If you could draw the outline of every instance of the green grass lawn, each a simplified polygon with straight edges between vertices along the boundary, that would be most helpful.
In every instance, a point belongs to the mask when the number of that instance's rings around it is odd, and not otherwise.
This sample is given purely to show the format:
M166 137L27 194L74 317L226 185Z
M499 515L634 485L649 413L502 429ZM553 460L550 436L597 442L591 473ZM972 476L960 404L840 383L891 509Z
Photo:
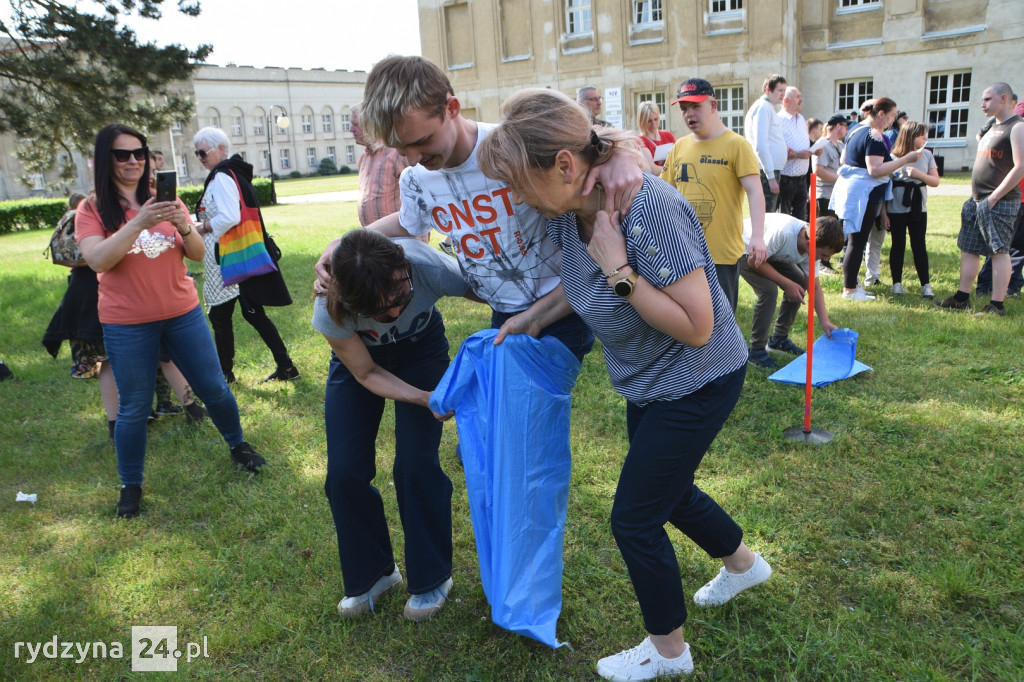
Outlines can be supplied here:
M358 175L354 173L345 175L320 176L292 179L284 179L275 181L277 196L284 197L331 192L358 190Z
M572 433L574 463L565 546L564 601L557 636L573 646L555 651L492 625L480 582L463 475L454 455L456 429L446 425L441 462L452 479L455 559L453 601L424 625L403 620L403 594L390 595L364 620L342 621L334 609L343 592L331 515L323 491L325 456L322 400L329 348L310 328L312 265L328 239L357 224L353 203L276 206L265 211L268 227L285 252L282 266L296 304L271 311L303 377L290 384L258 384L274 367L269 353L249 326L236 319L236 393L247 437L271 462L258 477L236 471L213 425L190 431L181 419L165 418L150 427L143 515L127 523L113 519L119 481L96 382L70 379L67 347L54 362L40 345L40 337L65 288L66 270L42 259L47 232L0 236L0 354L17 376L0 384L0 673L2 679L130 679L131 626L177 625L179 647L206 639L209 658L179 664L179 676L198 679L477 680L593 680L595 660L641 641L642 619L607 520L626 444L622 400L610 387L599 346L587 359L574 394ZM773 565L772 580L718 609L691 608L684 632L693 649L697 680L1019 680L1024 669L1024 479L1020 435L1024 427L1023 300L1010 298L1006 318L983 319L942 311L915 295L896 298L879 288L877 302L843 302L838 277L823 280L832 321L860 332L858 358L874 370L814 391L813 425L835 434L830 445L812 446L786 442L781 432L803 421L803 388L769 382L764 371L751 367L739 404L698 471L698 483L744 526L747 543ZM934 288L941 298L954 291L959 260L955 247L960 198L932 197L929 240ZM47 643L55 637L64 642L121 642L125 658L72 660L14 658L16 642ZM391 478L394 437L390 409L378 440L378 477L400 566L403 542ZM454 353L462 339L488 324L485 308L459 299L440 302ZM720 566L672 528L687 596L712 577ZM742 284L738 320L748 333L753 294ZM18 490L39 495L38 504L14 503ZM905 286L918 290L909 254ZM793 337L803 345L807 331L798 320Z

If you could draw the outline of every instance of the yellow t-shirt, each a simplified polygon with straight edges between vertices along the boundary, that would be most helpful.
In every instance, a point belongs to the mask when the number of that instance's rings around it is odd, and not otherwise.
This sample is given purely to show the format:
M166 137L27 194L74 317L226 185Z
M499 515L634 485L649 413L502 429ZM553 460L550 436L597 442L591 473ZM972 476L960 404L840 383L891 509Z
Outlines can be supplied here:
M749 175L759 176L758 160L749 142L730 129L715 139L701 142L696 141L691 134L677 141L668 156L660 177L675 186L693 207L702 225L712 258L717 265L734 265L744 253L742 204L744 191L739 179Z

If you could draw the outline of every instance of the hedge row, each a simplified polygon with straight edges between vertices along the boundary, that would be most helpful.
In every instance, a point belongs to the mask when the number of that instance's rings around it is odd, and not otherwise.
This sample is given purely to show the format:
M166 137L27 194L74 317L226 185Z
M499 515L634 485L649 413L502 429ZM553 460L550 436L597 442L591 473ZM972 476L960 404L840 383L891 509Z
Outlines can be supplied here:
M52 230L68 207L66 199L31 198L27 199L6 201L0 202L0 235L22 230ZM191 212L195 212L195 204L202 192L202 185L178 188L178 195ZM260 205L267 206L271 204L271 181L266 178L254 178L253 183Z

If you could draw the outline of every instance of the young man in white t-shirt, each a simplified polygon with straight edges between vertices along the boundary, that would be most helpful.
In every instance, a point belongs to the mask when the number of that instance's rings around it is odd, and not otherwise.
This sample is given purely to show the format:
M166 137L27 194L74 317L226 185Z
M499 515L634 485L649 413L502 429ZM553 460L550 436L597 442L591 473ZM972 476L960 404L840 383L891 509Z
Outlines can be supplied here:
M748 362L760 367L775 369L778 365L765 348L800 356L804 351L789 339L789 332L806 294L809 270L809 236L808 223L786 214L770 213L765 216L764 232L768 259L756 266L741 260L740 274L758 295L754 307ZM841 225L835 217L826 216L817 219L815 226L816 257L829 258L842 248L844 237ZM822 330L829 338L836 327L829 318L820 286L815 288L815 312ZM777 304L779 287L784 291L783 302L770 337L769 333ZM745 222L744 237L749 238L751 227L749 217Z

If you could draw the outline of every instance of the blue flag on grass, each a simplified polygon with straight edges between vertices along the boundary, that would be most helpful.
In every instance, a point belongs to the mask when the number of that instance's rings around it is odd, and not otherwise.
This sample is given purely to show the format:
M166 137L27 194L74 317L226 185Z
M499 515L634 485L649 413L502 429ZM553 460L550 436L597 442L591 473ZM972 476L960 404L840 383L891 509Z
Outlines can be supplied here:
M872 368L856 360L857 332L851 329L838 329L833 331L831 340L823 334L813 344L812 385L816 387L824 386L839 380L848 378ZM802 385L806 384L807 354L806 352L767 378L774 381Z

